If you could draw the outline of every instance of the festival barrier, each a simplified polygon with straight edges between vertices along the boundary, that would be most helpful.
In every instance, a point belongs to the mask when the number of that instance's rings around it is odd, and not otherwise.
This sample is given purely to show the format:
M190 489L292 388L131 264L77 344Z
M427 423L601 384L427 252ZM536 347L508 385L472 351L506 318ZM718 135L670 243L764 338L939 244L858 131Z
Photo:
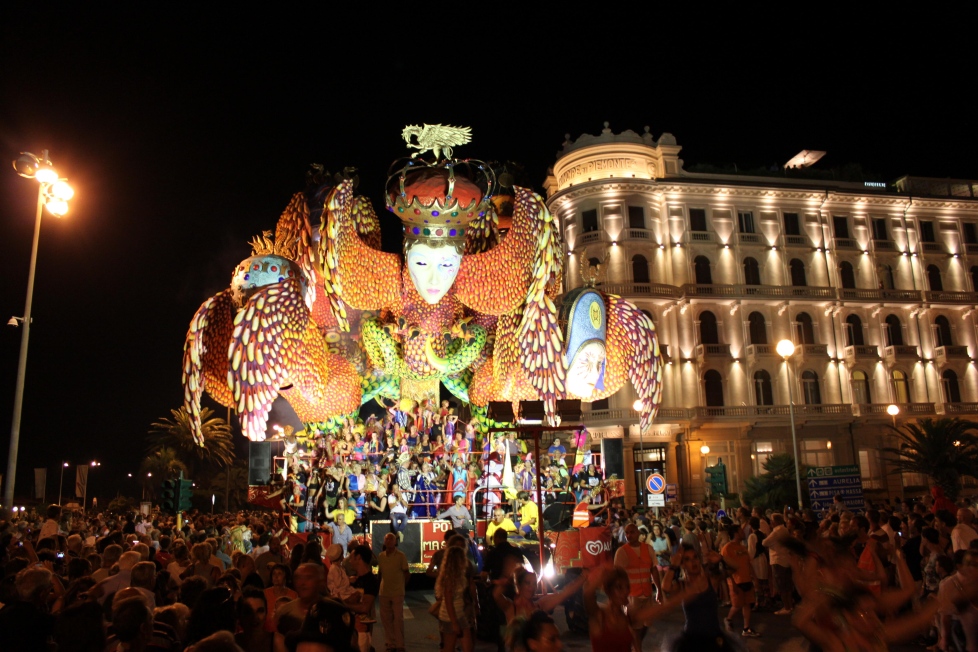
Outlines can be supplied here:
M398 545L398 549L405 554L409 563L410 572L424 572L434 555L442 546L445 537L445 533L453 529L450 521L408 520L403 533L403 538ZM369 536L369 542L375 555L379 555L383 548L383 540L385 535L391 531L391 521L387 520L370 521Z

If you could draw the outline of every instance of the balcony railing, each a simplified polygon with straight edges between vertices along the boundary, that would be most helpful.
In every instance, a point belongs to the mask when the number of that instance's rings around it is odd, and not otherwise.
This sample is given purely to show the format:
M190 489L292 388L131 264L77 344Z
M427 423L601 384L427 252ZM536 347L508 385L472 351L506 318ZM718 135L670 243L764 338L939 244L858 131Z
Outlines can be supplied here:
M691 244L704 243L710 243L715 242L715 233L710 231L689 231L687 234L687 242Z
M921 248L924 253L945 253L944 247L940 243L934 242L921 242L920 244Z
M957 414L964 413L978 413L978 403L972 402L960 402L956 403L945 403L944 406L945 413L953 413Z
M766 357L780 357L777 353L774 345L766 344L751 344L746 347L746 356L749 363L754 363L755 359Z
M598 287L602 292L626 297L635 296L669 299L678 299L682 297L682 293L678 287L672 285L656 283L639 283L615 284L599 283Z
M919 347L911 345L897 345L895 346L886 346L884 349L884 357L886 361L891 363L896 360L907 359L920 359Z
M762 242L760 234L752 233L738 233L737 236L738 243L742 245L762 245L769 246L769 242Z
M758 406L700 406L692 409L694 416L698 418L759 418L774 417L779 418L790 417L790 406L786 405ZM832 417L852 415L852 406L848 404L820 404L816 405L803 404L793 406L796 417L810 417L827 416Z
M690 417L690 410L687 408L668 408L664 407L659 410L656 419L657 421L672 420L688 420Z
M936 407L934 403L908 403L906 404L896 404L901 409L899 414L928 415L932 415L936 413Z
M800 360L810 358L828 357L827 345L813 344L803 344L801 345L797 345L794 354L795 358Z
M683 295L693 297L757 297L807 299L836 299L835 289L830 287L784 286L763 285L705 284L685 284L680 288Z
M893 241L887 240L879 240L873 239L873 245L874 249L879 252L896 251L896 245Z
M834 238L833 243L835 249L851 249L856 250L860 249L857 241L851 238Z
M730 359L730 348L728 344L698 344L694 350L694 355L698 362L702 362L708 359Z
M942 365L946 363L948 359L956 359L969 358L968 346L958 345L953 345L951 346L941 346L935 347L935 357L939 365Z
M871 404L857 404L853 406L853 412L855 416L880 416L886 419L892 419L887 411L891 403L875 403ZM906 416L911 415L932 415L936 413L934 403L911 403L907 404L896 404L900 411L898 414Z
M921 292L908 290L841 288L838 291L840 300L884 301L891 302L897 302L920 303L921 299Z
M597 243L603 240L603 231L601 230L592 231L583 233L579 236L577 244L581 246Z
M646 229L630 228L626 228L619 237L622 237L623 239L648 241L653 240L654 236L652 232Z
M925 291L924 296L926 301L932 303L956 303L971 304L978 303L978 293L970 292L944 291Z
M978 243L964 243L963 248L964 246L964 253L969 255L973 255L978 254Z
M812 242L808 236L800 235L785 235L785 242L787 247L801 247L808 248L812 246Z
M847 361L857 360L879 360L879 347L874 345L854 345L852 346L846 346L844 350L844 356Z

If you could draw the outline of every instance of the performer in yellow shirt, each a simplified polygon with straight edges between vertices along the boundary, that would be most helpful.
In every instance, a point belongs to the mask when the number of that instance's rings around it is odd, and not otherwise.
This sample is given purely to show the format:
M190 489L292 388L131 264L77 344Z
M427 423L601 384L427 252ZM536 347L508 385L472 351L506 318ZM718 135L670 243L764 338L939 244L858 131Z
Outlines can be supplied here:
M488 523L486 534L486 541L493 541L493 535L497 529L502 529L509 533L515 533L517 529L513 521L507 516L502 507L497 506L494 510L493 515L493 519Z
M530 493L526 491L522 491L518 493L517 502L517 507L519 515L519 530L524 536L533 537L539 528L539 508L530 498Z

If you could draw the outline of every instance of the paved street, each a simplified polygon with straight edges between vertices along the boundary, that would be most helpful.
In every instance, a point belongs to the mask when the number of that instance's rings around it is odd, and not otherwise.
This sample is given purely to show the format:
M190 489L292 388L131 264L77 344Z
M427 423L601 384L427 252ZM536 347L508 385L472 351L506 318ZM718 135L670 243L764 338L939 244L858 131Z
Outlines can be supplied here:
M434 592L426 589L409 591L405 603L405 622L406 644L408 650L436 650L439 643L437 620L426 612L434 600ZM751 626L762 634L762 638L746 640L746 648L752 652L783 652L804 651L809 648L803 638L790 626L788 618L775 616L769 613L756 614ZM669 615L658 623L644 640L643 650L651 652L664 649L663 644L681 631L683 619L681 611ZM569 632L565 622L562 608L558 608L553 614L559 630L563 633L565 650L592 650L588 637ZM374 632L374 647L378 650L384 650L383 624L378 619ZM495 645L477 640L476 649L480 652L495 652ZM897 651L923 650L914 646L897 646L890 649Z

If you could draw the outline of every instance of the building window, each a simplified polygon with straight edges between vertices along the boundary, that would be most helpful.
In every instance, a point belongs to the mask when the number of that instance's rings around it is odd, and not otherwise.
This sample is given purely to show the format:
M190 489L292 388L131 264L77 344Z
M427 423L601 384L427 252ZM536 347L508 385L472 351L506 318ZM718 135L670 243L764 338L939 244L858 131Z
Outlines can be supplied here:
M755 311L748 316L749 334L750 344L767 344L766 324L764 316L760 313Z
M935 265L929 265L927 268L927 274L930 291L937 292L943 291L942 279L940 269Z
M861 480L864 489L877 489L882 488L879 451L875 449L860 449L858 452Z
M860 318L856 314L851 314L845 319L846 346L864 346L863 330Z
M889 264L879 265L879 278L883 289L891 290L895 289L895 283L893 269Z
M711 407L724 405L722 377L718 371L714 370L708 370L704 375L704 390L706 406Z
M853 403L858 404L868 404L872 403L870 389L869 380L867 374L860 370L855 370L852 375L852 381Z
M887 241L888 237L886 225L886 218L872 218L873 238L874 240L883 241Z
M940 347L953 346L952 331L949 321L944 315L938 315L935 319L932 327L934 334L935 346Z
M709 259L704 256L697 256L694 260L694 267L696 284L703 285L708 285L712 284L712 274Z
M713 313L709 311L705 311L700 314L700 329L700 344L719 344L718 329L717 319Z
M755 443L755 452L753 455L753 467L754 475L757 476L764 472L764 465L767 461L774 453L773 446L773 442L763 442L759 441Z
M707 232L706 213L705 209L695 208L689 209L690 223L690 230L696 232Z
M628 206L628 216L629 228L636 229L645 229L645 221L644 208L640 206Z
M919 221L920 231L920 242L932 243L935 242L935 237L933 223L932 221Z
M832 466L834 463L834 455L832 450L829 446L829 440L814 440L809 439L801 441L801 455L803 464L810 467L815 467Z
M763 405L768 406L774 404L773 397L773 389L770 374L765 370L758 370L753 375L755 394L755 401L756 405Z
M603 411L609 409L609 398L606 398L594 401L590 404L590 411Z
M641 255L635 255L632 259L632 267L633 281L636 283L650 283L650 278L649 266L645 257Z
M743 260L744 276L744 281L746 285L761 285L758 261L752 257L748 257Z
M856 286L854 273L852 265L847 261L840 262L840 279L842 288L849 289L854 289Z
M753 215L749 210L745 212L738 212L738 224L740 233L751 234L755 233Z
M848 222L848 218L844 216L834 216L833 221L834 229L836 238L849 239Z
M796 316L795 329L795 336L798 342L803 345L811 345L815 344L814 329L812 318L808 313L802 312Z
M961 395L957 375L953 370L947 369L942 374L942 386L944 403L961 403Z
M785 234L789 236L796 236L801 235L800 231L799 216L797 213L784 213L783 218Z
M584 233L594 232L598 230L598 213L596 209L582 211L582 229Z
M895 370L891 373L894 387L894 394L895 402L899 404L908 404L913 402L910 389L910 385L906 373L899 370Z
M790 268L791 284L795 287L806 287L807 285L805 267L802 261L798 259L792 259L789 264Z
M802 384L804 403L808 405L820 405L821 403L819 382L817 374L811 370L807 370L802 373L801 380Z
M900 346L904 345L904 342L902 334L902 325L899 318L895 314L891 314L886 317L885 322L886 326L885 331L887 342L887 346Z
M974 292L978 292L978 266L972 266L970 269L970 274L972 282L972 289Z
M965 244L978 244L978 230L975 223L964 222L962 225L963 227L963 236Z

